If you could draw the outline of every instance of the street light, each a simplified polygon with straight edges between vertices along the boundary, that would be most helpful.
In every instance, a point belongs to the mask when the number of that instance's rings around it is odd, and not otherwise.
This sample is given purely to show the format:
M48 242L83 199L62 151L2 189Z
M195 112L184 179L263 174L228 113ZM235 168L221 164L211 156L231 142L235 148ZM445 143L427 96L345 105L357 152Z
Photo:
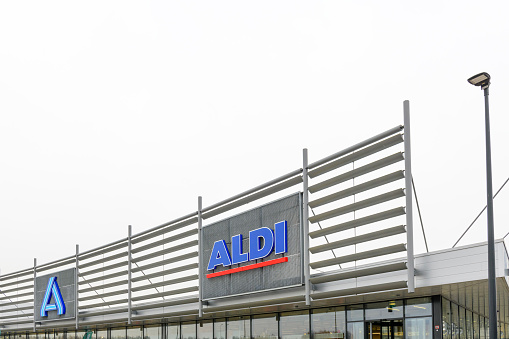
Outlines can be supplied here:
M498 337L497 324L496 287L495 272L495 258L494 235L493 201L492 184L491 153L490 131L489 114L489 96L490 76L487 72L483 72L469 78L468 82L476 86L481 86L481 89L484 90L485 106L485 126L486 148L486 164L487 192L488 244L488 280L489 302L489 338L493 339Z
M476 86L483 86L480 88L484 89L486 89L489 87L490 83L490 76L488 73L484 72L479 74L478 74L468 79L468 82Z

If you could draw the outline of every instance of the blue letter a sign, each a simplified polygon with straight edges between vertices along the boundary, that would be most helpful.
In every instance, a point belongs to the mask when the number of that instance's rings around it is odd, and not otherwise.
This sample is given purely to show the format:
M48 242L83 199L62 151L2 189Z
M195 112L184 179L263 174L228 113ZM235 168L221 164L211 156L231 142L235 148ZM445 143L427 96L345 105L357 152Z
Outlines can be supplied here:
M40 316L44 317L48 315L47 312L50 311L57 310L59 316L60 315L65 314L66 309L57 281L57 277L51 277L49 280L40 311ZM50 304L51 298L53 296L56 303Z

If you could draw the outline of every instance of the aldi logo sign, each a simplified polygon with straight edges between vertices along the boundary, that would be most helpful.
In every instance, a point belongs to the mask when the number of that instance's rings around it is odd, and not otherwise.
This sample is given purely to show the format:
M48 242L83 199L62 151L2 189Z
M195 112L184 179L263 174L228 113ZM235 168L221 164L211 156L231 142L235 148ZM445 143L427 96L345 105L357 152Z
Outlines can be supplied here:
M301 234L302 230L301 213L302 206L300 192L290 196L209 225L204 225L202 232L202 256L205 262L200 272L203 277L203 298L206 299L241 294L302 284L302 275Z
M239 264L264 258L270 255L274 251L276 255L286 253L288 249L287 240L287 221L282 221L274 224L274 230L267 227L258 228L249 232L249 251L244 253L243 250L243 238L242 234L235 235L231 239L231 256L224 240L215 241L211 254L208 266L208 270L214 270L217 266L230 267L228 266ZM223 275L230 274L276 264L289 261L287 257L281 258L219 272L207 274L207 278L211 278Z
M60 291L59 286L57 282L57 276L50 278L47 286L45 295L40 310L40 317L48 317L48 311L57 311L58 315L62 315L65 314L66 310L65 304ZM55 303L49 303L53 296Z
M71 268L63 271L56 272L52 274L36 277L35 282L36 291L34 299L36 312L34 313L35 321L41 322L42 321L66 319L70 319L75 317L75 291L76 287L75 278L75 268Z

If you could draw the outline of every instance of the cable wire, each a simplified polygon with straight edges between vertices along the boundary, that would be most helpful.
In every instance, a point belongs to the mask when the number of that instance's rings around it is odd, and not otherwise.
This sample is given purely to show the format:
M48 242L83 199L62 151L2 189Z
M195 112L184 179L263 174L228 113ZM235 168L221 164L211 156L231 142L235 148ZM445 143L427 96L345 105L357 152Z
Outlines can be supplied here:
M427 239L425 233L422 219L420 207L418 200L414 182L413 177L412 175L412 184L414 195L416 202L417 208L421 226L425 244L426 250L428 254L429 252L428 246L427 242Z
M329 250L331 251L334 257L334 258L338 258L337 257L333 249ZM328 236L324 236L325 239L328 245L330 243L327 237ZM317 216L316 215L311 207L310 209L313 214L313 216ZM322 230L323 229L319 222L317 223L319 227ZM341 270L341 264L338 264L338 265Z
M487 204L476 217L472 222L461 236L452 247L453 249L469 230L473 225L486 209L487 208ZM502 185L497 192L493 195L493 199L494 199L507 183L509 181L509 177Z

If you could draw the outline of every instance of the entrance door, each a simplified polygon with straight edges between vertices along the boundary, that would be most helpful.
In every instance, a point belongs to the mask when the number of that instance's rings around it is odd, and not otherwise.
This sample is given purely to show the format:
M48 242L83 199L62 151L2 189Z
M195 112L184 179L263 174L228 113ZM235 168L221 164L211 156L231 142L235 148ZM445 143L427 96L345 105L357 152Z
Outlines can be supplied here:
M366 327L367 339L403 339L403 320L399 319L394 320L366 322Z

